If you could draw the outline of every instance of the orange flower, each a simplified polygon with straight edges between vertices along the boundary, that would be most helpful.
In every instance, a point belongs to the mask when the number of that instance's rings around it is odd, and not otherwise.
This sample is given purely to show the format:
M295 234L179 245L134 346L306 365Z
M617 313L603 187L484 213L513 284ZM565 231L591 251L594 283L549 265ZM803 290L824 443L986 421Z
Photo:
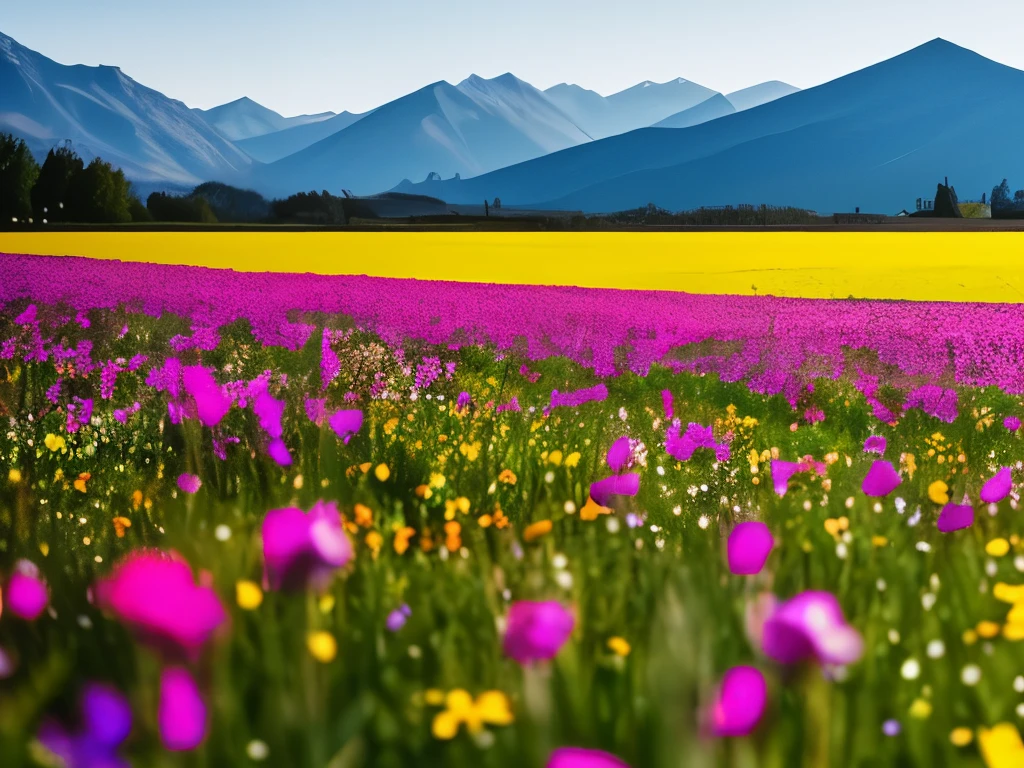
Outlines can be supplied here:
M420 537L420 542L421 550L425 553L431 552L434 547L434 543L430 529L424 529Z
M124 538L126 529L132 526L131 520L123 516L118 516L113 518L113 523L116 535L119 538Z
M373 525L373 510L362 504L358 503L354 505L355 520L356 524L367 529Z
M460 536L461 530L461 526L458 522L452 521L446 523L444 527L446 538L445 546L451 552L456 552L462 547L462 541Z
M370 531L365 538L365 542L370 549L374 558L378 555L383 544L383 537L378 531Z
M409 542L411 538L416 532L414 528L406 526L401 528L396 531L393 546L396 553L400 555L404 554L407 550L409 546Z
M516 475L509 469L503 469L498 477L499 482L511 485L515 485L517 481Z
M487 528L491 526L493 522L493 519L491 515L485 514L478 518L478 524L483 528Z
M531 542L549 533L552 529L552 520L542 520L527 526L523 533L523 537L526 542Z
M143 502L143 493L139 490L135 490L132 495L132 501L133 509L138 510Z
M610 508L600 505L588 496L587 502L580 510L580 519L586 521L592 521L597 519L600 514L611 514L612 510Z
M86 484L91 478L91 474L87 472L82 472L74 482L74 488L83 494L87 492Z
M498 505L496 507L493 516L493 524L499 529L503 529L509 526L510 522Z

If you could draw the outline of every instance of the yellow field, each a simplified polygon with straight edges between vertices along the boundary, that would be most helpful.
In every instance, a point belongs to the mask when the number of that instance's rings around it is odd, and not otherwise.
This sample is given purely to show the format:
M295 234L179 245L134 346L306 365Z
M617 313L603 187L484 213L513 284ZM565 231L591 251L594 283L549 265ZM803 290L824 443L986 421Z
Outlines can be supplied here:
M816 298L848 297L1020 303L1024 298L1024 232L767 232L620 233L254 232L97 233L0 233L0 252L76 256L261 271L349 274L441 280L685 291L712 294L767 294Z

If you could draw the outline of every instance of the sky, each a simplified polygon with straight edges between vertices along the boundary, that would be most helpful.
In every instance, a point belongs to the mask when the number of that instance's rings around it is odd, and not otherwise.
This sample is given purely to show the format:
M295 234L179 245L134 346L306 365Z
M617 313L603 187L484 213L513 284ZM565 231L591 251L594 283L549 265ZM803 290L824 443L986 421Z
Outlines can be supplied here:
M921 0L917 2L810 0L644 0L635 3L618 0L447 0L442 3L415 0L176 0L172 3L121 0L9 0L0 11L0 31L62 64L116 65L134 79L192 107L208 108L246 96L285 115L328 111L362 112L441 79L456 83L473 73L490 78L509 71L542 89L561 82L575 83L607 95L648 79L661 83L680 76L725 93L773 78L805 89L890 57L939 36L1008 65L1023 69L1024 1L991 0L972 13L962 0Z

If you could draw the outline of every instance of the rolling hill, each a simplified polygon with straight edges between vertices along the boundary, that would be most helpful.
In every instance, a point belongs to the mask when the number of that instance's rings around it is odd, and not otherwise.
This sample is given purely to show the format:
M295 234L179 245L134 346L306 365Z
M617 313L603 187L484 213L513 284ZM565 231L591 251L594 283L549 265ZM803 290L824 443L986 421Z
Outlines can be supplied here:
M948 175L962 199L974 198L1004 176L1024 176L1024 154L1012 151L1019 142L1019 126L1024 120L1024 73L997 63L939 38L888 60L824 84L686 129L644 129L580 146L468 180L404 185L400 189L458 202L501 196L505 204L577 209L593 212L622 210L652 203L675 210L715 204L760 203L803 206L821 212L860 209L894 212L931 193L938 178Z
M192 185L209 180L231 181L251 167L252 159L209 126L202 118L182 103L138 83L115 67L64 66L21 45L11 38L0 33L0 131L8 131L26 140L39 159L55 144L68 139L87 161L97 155L123 169L128 178L136 181Z
M774 80L761 83L726 94L726 97L737 111L743 111L775 100L799 91L800 89L780 81Z

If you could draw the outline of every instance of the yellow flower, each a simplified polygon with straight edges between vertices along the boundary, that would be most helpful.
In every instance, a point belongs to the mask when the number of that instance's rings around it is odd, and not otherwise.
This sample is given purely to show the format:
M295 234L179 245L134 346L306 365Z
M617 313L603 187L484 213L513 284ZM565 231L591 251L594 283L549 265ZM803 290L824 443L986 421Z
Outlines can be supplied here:
M333 594L328 593L320 596L318 603L318 607L322 614L330 614L334 609L336 602L335 598Z
M515 485L517 481L517 478L514 472L509 469L503 469L499 475L498 480L503 483L511 485Z
M385 422L384 427L385 434L390 435L393 433L399 424L399 417L394 417Z
M976 632L980 637L988 639L995 637L999 632L999 625L992 621L986 621L980 621L976 627Z
M465 456L470 461L474 461L478 458L482 445L482 441L475 441L472 443L462 443L459 449L461 454Z
M912 454L906 454L903 460L903 464L907 472L909 478L913 479L914 472L916 471L916 465L915 456Z
M932 714L932 705L924 699L918 698L913 701L909 710L910 716L919 719L927 719Z
M970 728L964 727L956 727L950 734L950 740L953 745L959 747L963 747L969 745L973 740L973 733Z
M370 470L372 466L372 462L366 462L358 465L359 470L364 474L365 474Z
M631 646L624 638L617 636L611 638L606 642L609 649L619 656L624 657L629 655L631 651Z
M824 527L827 533L828 533L834 537L839 535L840 531L840 528L838 519L833 518L829 518L824 521Z
M424 693L424 699L427 704L433 706L439 706L443 704L445 699L445 693L439 689L427 689Z
M1000 557L1004 556L1009 552L1010 548L1009 542L1004 538L997 538L990 541L986 546L985 550L988 555L992 557Z
M396 531L393 546L395 552L400 555L404 554L407 550L409 546L409 540L416 532L414 528L406 526Z
M91 474L87 472L83 472L78 477L73 484L76 490L82 493L87 493L86 482L91 479Z
M493 521L492 517L488 514L483 514L478 519L478 523L480 527L485 528L490 527Z
M113 517L113 524L115 529L115 533L118 538L124 538L126 529L131 527L132 524L129 518L122 516Z
M383 537L378 531L370 531L365 538L365 542L370 549L374 557L376 558L383 544Z
M469 733L479 733L485 724L498 725L508 725L514 720L507 696L502 691L488 691L481 694L474 700L466 690L457 689L448 693L445 699L445 709L434 716L432 727L432 732L436 739L449 740L456 736L460 726L464 723Z
M990 729L980 728L978 734L979 750L988 768L1021 768L1024 764L1024 744L1016 726L1010 723L1001 723Z
M373 510L362 504L358 503L354 505L355 523L359 526L366 528L373 526Z
M562 465L563 459L563 454L561 450L555 450L550 453L548 457L548 461L556 466Z
M1024 584L1020 585L1010 585L1003 582L998 582L993 589L993 594L996 599L1006 603L1015 604L1024 601Z
M885 547L888 543L888 539L884 536L876 535L872 537L872 543L875 547L880 548Z
M948 487L944 481L940 480L936 480L929 485L928 490L928 498L936 504L945 504L949 502Z
M969 646L975 644L978 639L978 635L973 629L969 629L964 631L962 635L962 640L964 644Z
M581 457L581 453L577 451L571 453L565 458L564 462L564 466L570 468L577 466Z
M374 471L376 477L379 481L384 482L390 477L390 471L387 465L383 463L377 465Z
M429 484L431 488L440 489L446 484L446 478L444 474L435 472L436 473L431 473L429 480Z
M239 580L236 584L236 601L240 608L250 611L254 610L260 606L263 600L263 593L259 585L250 580Z
M20 483L22 479L22 474L20 470L15 468L9 469L8 477L9 483L15 484Z
M1024 601L1015 604L1012 608L1007 617L1007 621L1011 623L1024 623Z
M61 436L57 436L51 433L45 436L44 441L45 446L52 452L61 451L66 451L66 440Z
M530 542L547 534L552 530L552 520L543 520L534 523L526 527L523 532L523 537L526 542Z
M579 512L581 520L588 521L596 520L599 515L604 514L611 514L612 510L599 504L592 499L592 497L588 497L586 504L581 508Z
M1024 623L1020 622L1006 624L1003 628L1003 635L1007 640L1014 641L1024 640Z
M325 631L317 631L309 633L307 637L307 647L312 656L318 661L325 664L329 663L335 659L337 654L337 642L333 635Z
M418 496L424 499L428 499L432 497L433 492L427 484L422 484L417 486L414 492Z

